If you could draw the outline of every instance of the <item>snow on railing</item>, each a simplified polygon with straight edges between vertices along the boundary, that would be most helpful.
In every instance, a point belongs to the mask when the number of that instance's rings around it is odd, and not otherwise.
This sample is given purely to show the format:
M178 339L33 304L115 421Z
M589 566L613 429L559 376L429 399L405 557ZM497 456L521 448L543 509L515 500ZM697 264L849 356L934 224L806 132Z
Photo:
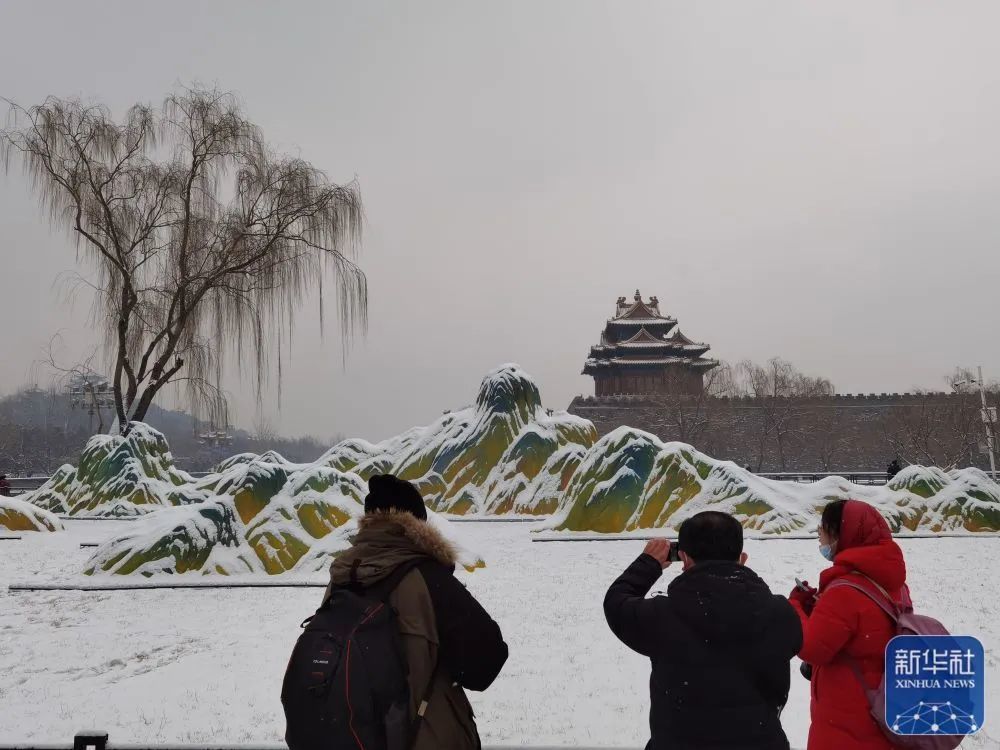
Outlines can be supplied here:
M846 471L794 472L762 472L758 473L750 471L757 476L773 480L797 482L813 482L830 477L842 478L854 484L875 485L887 484L889 477L886 471Z
M664 537L664 533L654 529L644 529L632 532L618 533L608 533L577 531L556 531L534 534L531 539L532 543L640 541L647 541ZM892 537L901 540L932 540L946 538L979 539L1000 539L1000 532L972 532L961 530L957 531L892 533ZM815 541L819 537L815 534L794 533L772 534L745 534L743 540L759 542ZM676 536L668 538L671 542L677 542Z
M110 741L106 732L90 731L76 735L72 744L63 744L31 743L0 745L0 750L288 750L284 743L230 744L208 743L180 744L162 744L134 743L122 744ZM483 745L483 750L640 750L640 748L613 748L585 745L536 746L524 745Z

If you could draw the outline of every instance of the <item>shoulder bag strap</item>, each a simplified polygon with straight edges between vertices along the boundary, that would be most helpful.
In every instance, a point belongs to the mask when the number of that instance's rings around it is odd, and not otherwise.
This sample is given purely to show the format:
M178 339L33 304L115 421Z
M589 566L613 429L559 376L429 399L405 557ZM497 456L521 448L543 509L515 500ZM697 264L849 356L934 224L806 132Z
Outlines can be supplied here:
M412 748L415 744L419 730L423 722L425 713L429 706L429 702L432 696L439 669L439 662L432 671L429 683L421 701L418 703L416 714L411 724L410 739L410 747Z
M827 588L842 587L849 587L861 592L877 605L891 618L894 623L898 622L900 612L886 590L871 578L859 572L855 573L873 584L883 597L876 596L868 589L859 583L845 578L839 578L832 582ZM868 687L863 675L859 662L845 650L843 656L863 690L870 704L876 700L876 691Z
M860 583L843 578L836 579L827 586L826 590L837 587L849 587L859 591L864 594L872 601L880 607L894 622L898 622L900 613L898 608L893 601L891 597L885 589L875 581L861 573L856 573L860 576L872 584L882 596L877 596L869 589Z

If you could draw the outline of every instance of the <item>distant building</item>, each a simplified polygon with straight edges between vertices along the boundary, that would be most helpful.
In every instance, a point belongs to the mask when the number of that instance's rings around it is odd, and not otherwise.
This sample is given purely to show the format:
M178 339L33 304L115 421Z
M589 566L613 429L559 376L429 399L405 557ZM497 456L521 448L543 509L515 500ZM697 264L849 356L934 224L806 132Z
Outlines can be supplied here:
M630 395L697 395L703 392L703 374L719 363L703 356L709 349L708 345L690 340L679 331L676 319L660 314L657 296L646 302L642 300L640 293L637 289L631 303L624 297L618 297L615 315L607 321L598 345L592 347L582 372L595 378L595 396Z

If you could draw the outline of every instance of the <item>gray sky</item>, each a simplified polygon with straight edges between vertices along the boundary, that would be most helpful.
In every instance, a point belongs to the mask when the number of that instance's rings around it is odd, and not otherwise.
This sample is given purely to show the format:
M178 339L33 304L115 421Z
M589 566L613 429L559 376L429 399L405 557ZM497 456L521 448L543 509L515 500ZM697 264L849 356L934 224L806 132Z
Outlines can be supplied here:
M5 0L0 45L0 94L29 106L51 94L100 99L119 113L136 101L158 102L175 84L199 81L236 91L271 141L314 162L337 180L360 179L368 220L361 262L371 283L370 330L343 365L338 336L320 337L315 303L307 299L299 316L279 414L273 393L266 407L283 433L344 434L380 439L469 402L482 375L497 364L516 360L537 378L546 404L560 409L593 386L579 371L618 295L655 294L688 336L711 343L714 355L730 361L784 356L808 373L829 377L842 392L938 387L953 366L981 364L998 378L1000 248L1000 6L993 2L650 2L326 2L250 3L25 2ZM19 172L0 180L0 321L0 391L20 384L52 333L63 329L67 359L92 344L85 295L72 306L57 299L56 276L75 266L74 250L64 234L48 230ZM249 385L233 380L239 424L252 425L255 408Z

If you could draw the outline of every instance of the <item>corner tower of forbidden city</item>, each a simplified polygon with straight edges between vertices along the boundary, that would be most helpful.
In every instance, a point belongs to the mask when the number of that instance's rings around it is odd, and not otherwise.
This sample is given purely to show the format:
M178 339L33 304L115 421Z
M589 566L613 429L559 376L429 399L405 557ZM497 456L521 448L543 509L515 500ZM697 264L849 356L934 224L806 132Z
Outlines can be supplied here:
M707 344L694 342L681 333L674 318L660 314L657 296L645 303L637 289L631 303L624 297L618 298L614 317L608 319L597 346L592 347L582 373L594 377L596 397L624 394L699 395L703 389L703 374L719 363L703 356L710 348Z

